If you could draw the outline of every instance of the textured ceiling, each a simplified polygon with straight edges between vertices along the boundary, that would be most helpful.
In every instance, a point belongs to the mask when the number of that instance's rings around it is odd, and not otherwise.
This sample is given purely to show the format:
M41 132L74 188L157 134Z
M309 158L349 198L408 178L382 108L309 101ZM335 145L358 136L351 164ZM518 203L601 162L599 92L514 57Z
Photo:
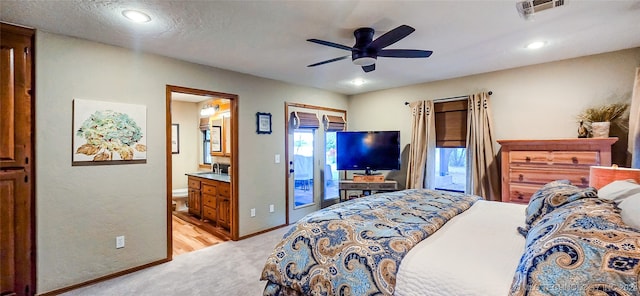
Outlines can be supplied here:
M518 15L514 1L209 1L1 1L0 5L0 20L32 27L40 30L97 41L244 73L347 94L352 94L499 70L640 46L640 1L611 1L565 0L567 5L538 13L528 21ZM310 37L352 46L354 42L352 31L360 27L373 27L377 32L375 37L402 24L413 26L417 31L388 48L400 48L433 50L434 54L428 59L379 58L374 72L365 73L348 59L311 68L306 65L349 54L345 51L307 42ZM152 16L152 23L134 24L123 18L121 12L125 9L138 9ZM535 52L523 47L532 40L545 40L549 45ZM367 83L358 87L349 83L356 78L364 78Z

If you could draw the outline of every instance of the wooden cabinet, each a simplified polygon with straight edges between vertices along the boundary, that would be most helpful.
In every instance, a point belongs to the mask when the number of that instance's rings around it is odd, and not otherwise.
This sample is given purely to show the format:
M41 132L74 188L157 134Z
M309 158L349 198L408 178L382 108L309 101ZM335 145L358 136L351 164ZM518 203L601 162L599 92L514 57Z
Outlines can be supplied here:
M587 187L589 183L589 166L611 166L611 145L616 142L618 138L589 138L586 139L523 140L497 140L502 147L501 155L502 167L502 202L528 203L530 198L542 185L555 180L565 179L570 180L572 184L581 187Z
M216 156L227 156L227 157L231 155L231 124L230 117L226 116L218 116L210 119L211 135L211 155Z
M230 193L230 184L223 182L219 182L218 203L218 225L226 230L230 229L231 218Z
M200 189L201 187L201 183L200 178L190 176L188 179L188 209L189 213L197 216L201 218L201 193Z
M33 175L33 122L34 116L32 112L34 100L32 87L33 69L33 42L34 30L1 23L0 29L0 196L0 295L35 295L35 273L35 205Z
M192 176L188 176L189 190L189 213L197 216L203 220L211 224L220 228L228 235L231 227L231 200L230 183L226 182Z
M202 201L203 219L211 221L215 223L218 219L217 210L217 188L218 182L214 181L206 181L206 183L203 182L201 193L202 193Z

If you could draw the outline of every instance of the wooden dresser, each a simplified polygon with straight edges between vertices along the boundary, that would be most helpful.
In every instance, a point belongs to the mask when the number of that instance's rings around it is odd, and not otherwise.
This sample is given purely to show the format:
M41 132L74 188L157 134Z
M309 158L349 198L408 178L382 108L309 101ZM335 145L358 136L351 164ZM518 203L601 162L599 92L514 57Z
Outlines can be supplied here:
M577 186L582 187L587 187L589 183L589 172L590 166L611 166L611 146L619 138L585 138L538 140L497 140L501 147L502 202L528 203L532 194L545 184L554 180L567 179Z

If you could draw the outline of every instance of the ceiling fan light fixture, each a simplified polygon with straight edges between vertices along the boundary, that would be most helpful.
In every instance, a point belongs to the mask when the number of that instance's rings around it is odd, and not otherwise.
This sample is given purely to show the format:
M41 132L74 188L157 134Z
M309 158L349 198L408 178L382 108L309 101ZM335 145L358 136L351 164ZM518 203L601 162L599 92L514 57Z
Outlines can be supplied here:
M376 60L376 58L368 57L362 57L354 59L353 58L353 62L355 65L362 66L369 66L375 64Z
M151 21L151 17L148 15L142 12L135 10L125 10L121 12L123 16L131 21L138 23L145 23Z

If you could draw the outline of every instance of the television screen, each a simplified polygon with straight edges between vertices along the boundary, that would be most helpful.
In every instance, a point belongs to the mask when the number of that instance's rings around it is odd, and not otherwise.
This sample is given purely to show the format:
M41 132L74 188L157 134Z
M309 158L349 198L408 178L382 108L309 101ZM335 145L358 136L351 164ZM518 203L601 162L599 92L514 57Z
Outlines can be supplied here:
M337 170L364 170L368 173L373 170L396 170L400 169L400 131L350 131L348 132L337 132L336 138L337 160Z

